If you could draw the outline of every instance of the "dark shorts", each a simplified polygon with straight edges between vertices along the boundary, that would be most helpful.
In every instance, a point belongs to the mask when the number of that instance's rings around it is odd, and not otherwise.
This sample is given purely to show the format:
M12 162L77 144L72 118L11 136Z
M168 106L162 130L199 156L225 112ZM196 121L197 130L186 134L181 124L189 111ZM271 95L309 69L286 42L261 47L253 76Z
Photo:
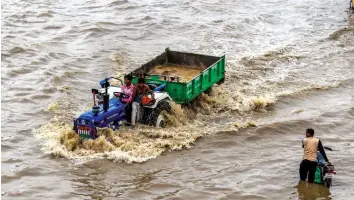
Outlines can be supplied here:
M305 159L301 162L299 171L300 175L300 179L304 181L305 181L307 177L308 175L308 181L309 183L313 183L314 181L315 175L317 164L317 162L311 161Z
M131 123L131 119L132 109L132 102L128 103L127 102L125 110L126 114L126 119L128 123Z

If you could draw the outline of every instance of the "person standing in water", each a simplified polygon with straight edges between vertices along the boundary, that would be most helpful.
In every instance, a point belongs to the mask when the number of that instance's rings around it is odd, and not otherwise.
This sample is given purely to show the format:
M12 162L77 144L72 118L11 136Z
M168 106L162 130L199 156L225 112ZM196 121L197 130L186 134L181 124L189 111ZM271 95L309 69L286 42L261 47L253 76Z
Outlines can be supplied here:
M300 165L299 171L300 175L300 180L305 181L308 175L308 181L309 183L313 183L314 181L317 164L317 151L319 151L322 155L326 162L330 163L329 162L321 142L319 139L314 137L314 129L310 128L306 130L306 138L304 138L302 142L302 146L304 149L304 154L303 159Z

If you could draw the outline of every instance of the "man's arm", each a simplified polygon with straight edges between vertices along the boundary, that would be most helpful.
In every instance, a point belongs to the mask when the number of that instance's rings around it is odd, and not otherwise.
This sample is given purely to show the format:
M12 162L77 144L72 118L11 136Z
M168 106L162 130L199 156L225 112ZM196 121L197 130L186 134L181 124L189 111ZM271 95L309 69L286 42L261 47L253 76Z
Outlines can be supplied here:
M146 84L147 88L149 94L150 92L152 99L156 99L154 97L154 92L152 91L148 85L147 86Z
M318 150L319 150L326 162L329 162L323 147L321 141L319 140L318 146Z

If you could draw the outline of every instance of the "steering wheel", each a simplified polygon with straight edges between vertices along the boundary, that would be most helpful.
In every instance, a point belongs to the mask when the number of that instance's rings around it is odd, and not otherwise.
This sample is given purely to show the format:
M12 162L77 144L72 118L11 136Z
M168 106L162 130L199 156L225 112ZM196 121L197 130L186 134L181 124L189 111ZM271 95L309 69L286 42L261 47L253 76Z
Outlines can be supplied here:
M130 96L130 95L125 94L121 92L115 92L113 93L115 97L120 98L129 98Z

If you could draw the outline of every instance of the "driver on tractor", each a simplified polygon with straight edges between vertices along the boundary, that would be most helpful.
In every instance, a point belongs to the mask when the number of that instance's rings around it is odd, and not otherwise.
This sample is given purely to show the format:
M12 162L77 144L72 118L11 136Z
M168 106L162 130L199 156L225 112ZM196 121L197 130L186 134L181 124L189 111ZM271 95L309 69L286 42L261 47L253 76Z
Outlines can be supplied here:
M131 123L132 105L132 103L134 95L135 88L133 84L131 82L133 78L132 75L126 75L125 78L125 85L122 86L122 93L123 93L130 96L128 97L123 97L121 101L126 104L126 109L125 107L126 115L126 119L129 125Z

